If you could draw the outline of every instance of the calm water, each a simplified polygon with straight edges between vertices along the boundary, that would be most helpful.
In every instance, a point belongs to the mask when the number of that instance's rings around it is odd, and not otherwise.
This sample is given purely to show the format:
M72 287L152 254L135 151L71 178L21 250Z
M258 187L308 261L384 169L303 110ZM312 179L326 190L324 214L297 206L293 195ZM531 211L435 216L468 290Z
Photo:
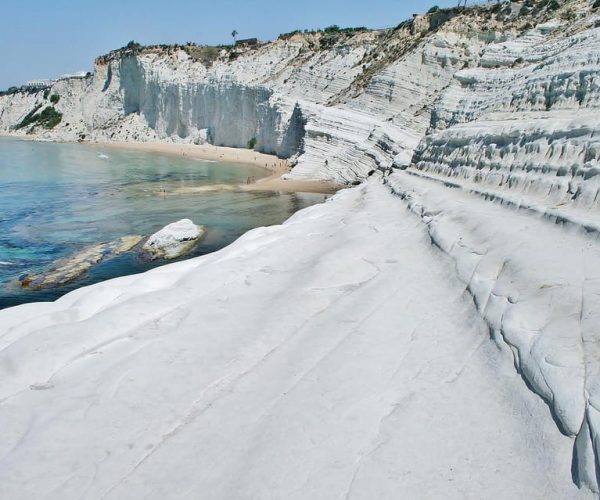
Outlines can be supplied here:
M177 187L244 182L248 176L260 177L265 174L261 169L224 162L211 162L137 151L116 150L90 145L41 143L0 138L0 308L28 302L53 300L75 288L118 276L144 271L159 264L139 259L135 254L126 254L97 265L89 275L66 286L51 290L35 291L19 289L14 282L20 276L46 269L57 259L71 254L91 244L113 240L121 236L135 234L149 235L167 224L182 218L188 218L207 227L207 235L188 257L200 255L222 248L251 228L281 223L297 210L323 200L323 195L258 193L207 192L191 195L162 197L155 195L162 186L167 192Z

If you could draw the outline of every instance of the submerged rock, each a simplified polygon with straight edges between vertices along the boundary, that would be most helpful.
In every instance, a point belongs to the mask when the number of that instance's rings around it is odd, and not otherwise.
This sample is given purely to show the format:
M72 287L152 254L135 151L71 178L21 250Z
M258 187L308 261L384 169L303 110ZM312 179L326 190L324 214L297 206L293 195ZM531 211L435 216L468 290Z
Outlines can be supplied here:
M189 219L183 219L168 225L148 238L147 242L143 245L143 250L150 254L151 258L174 259L188 253L198 242L205 232L204 226L198 226Z
M22 287L36 290L63 285L80 277L87 272L93 266L109 258L126 252L131 250L141 241L143 237L139 235L129 235L107 243L101 243L88 247L73 255L56 261L49 270L38 274L29 274L19 280Z

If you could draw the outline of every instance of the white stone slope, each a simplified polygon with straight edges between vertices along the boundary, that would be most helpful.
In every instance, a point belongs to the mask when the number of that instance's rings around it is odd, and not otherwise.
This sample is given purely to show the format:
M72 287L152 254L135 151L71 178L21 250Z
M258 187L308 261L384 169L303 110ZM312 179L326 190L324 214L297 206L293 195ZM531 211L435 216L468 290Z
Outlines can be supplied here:
M490 338L448 256L431 244L427 227L377 180L340 193L327 203L301 211L282 226L255 229L221 252L77 290L53 303L24 305L0 312L0 497L26 499L59 498L150 498L429 499L450 498L540 499L592 498L588 489L577 490L570 477L572 439L560 433L544 403L520 381L502 340ZM529 320L542 321L536 313Z

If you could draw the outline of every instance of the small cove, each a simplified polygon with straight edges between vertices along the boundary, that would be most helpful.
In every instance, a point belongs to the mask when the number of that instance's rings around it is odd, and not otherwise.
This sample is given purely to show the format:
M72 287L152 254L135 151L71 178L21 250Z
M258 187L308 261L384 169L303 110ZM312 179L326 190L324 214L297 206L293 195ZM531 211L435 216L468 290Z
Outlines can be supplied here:
M61 287L36 291L22 289L15 284L16 279L28 273L37 273L50 267L55 261L96 243L112 241L122 236L137 234L147 236L176 220L188 218L207 227L207 235L186 258L202 255L223 248L251 228L281 223L298 210L324 200L323 194L254 192L219 190L173 196L161 196L161 192L169 193L177 189L207 185L244 183L248 177L262 178L268 173L259 167L223 161L210 161L137 150L113 149L99 145L61 144L0 138L0 308L31 302L53 300L76 288L119 276L142 272L166 262L141 259L134 253L127 253L98 264L84 277Z

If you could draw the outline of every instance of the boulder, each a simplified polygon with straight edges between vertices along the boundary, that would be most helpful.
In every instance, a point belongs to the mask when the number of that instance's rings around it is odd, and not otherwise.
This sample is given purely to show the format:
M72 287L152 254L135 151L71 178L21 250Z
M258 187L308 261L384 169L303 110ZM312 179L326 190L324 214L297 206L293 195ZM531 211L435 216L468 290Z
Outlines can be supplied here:
M148 238L147 242L143 246L143 250L149 254L152 259L175 259L189 252L198 242L205 232L204 226L198 226L188 219L183 219L168 225Z

